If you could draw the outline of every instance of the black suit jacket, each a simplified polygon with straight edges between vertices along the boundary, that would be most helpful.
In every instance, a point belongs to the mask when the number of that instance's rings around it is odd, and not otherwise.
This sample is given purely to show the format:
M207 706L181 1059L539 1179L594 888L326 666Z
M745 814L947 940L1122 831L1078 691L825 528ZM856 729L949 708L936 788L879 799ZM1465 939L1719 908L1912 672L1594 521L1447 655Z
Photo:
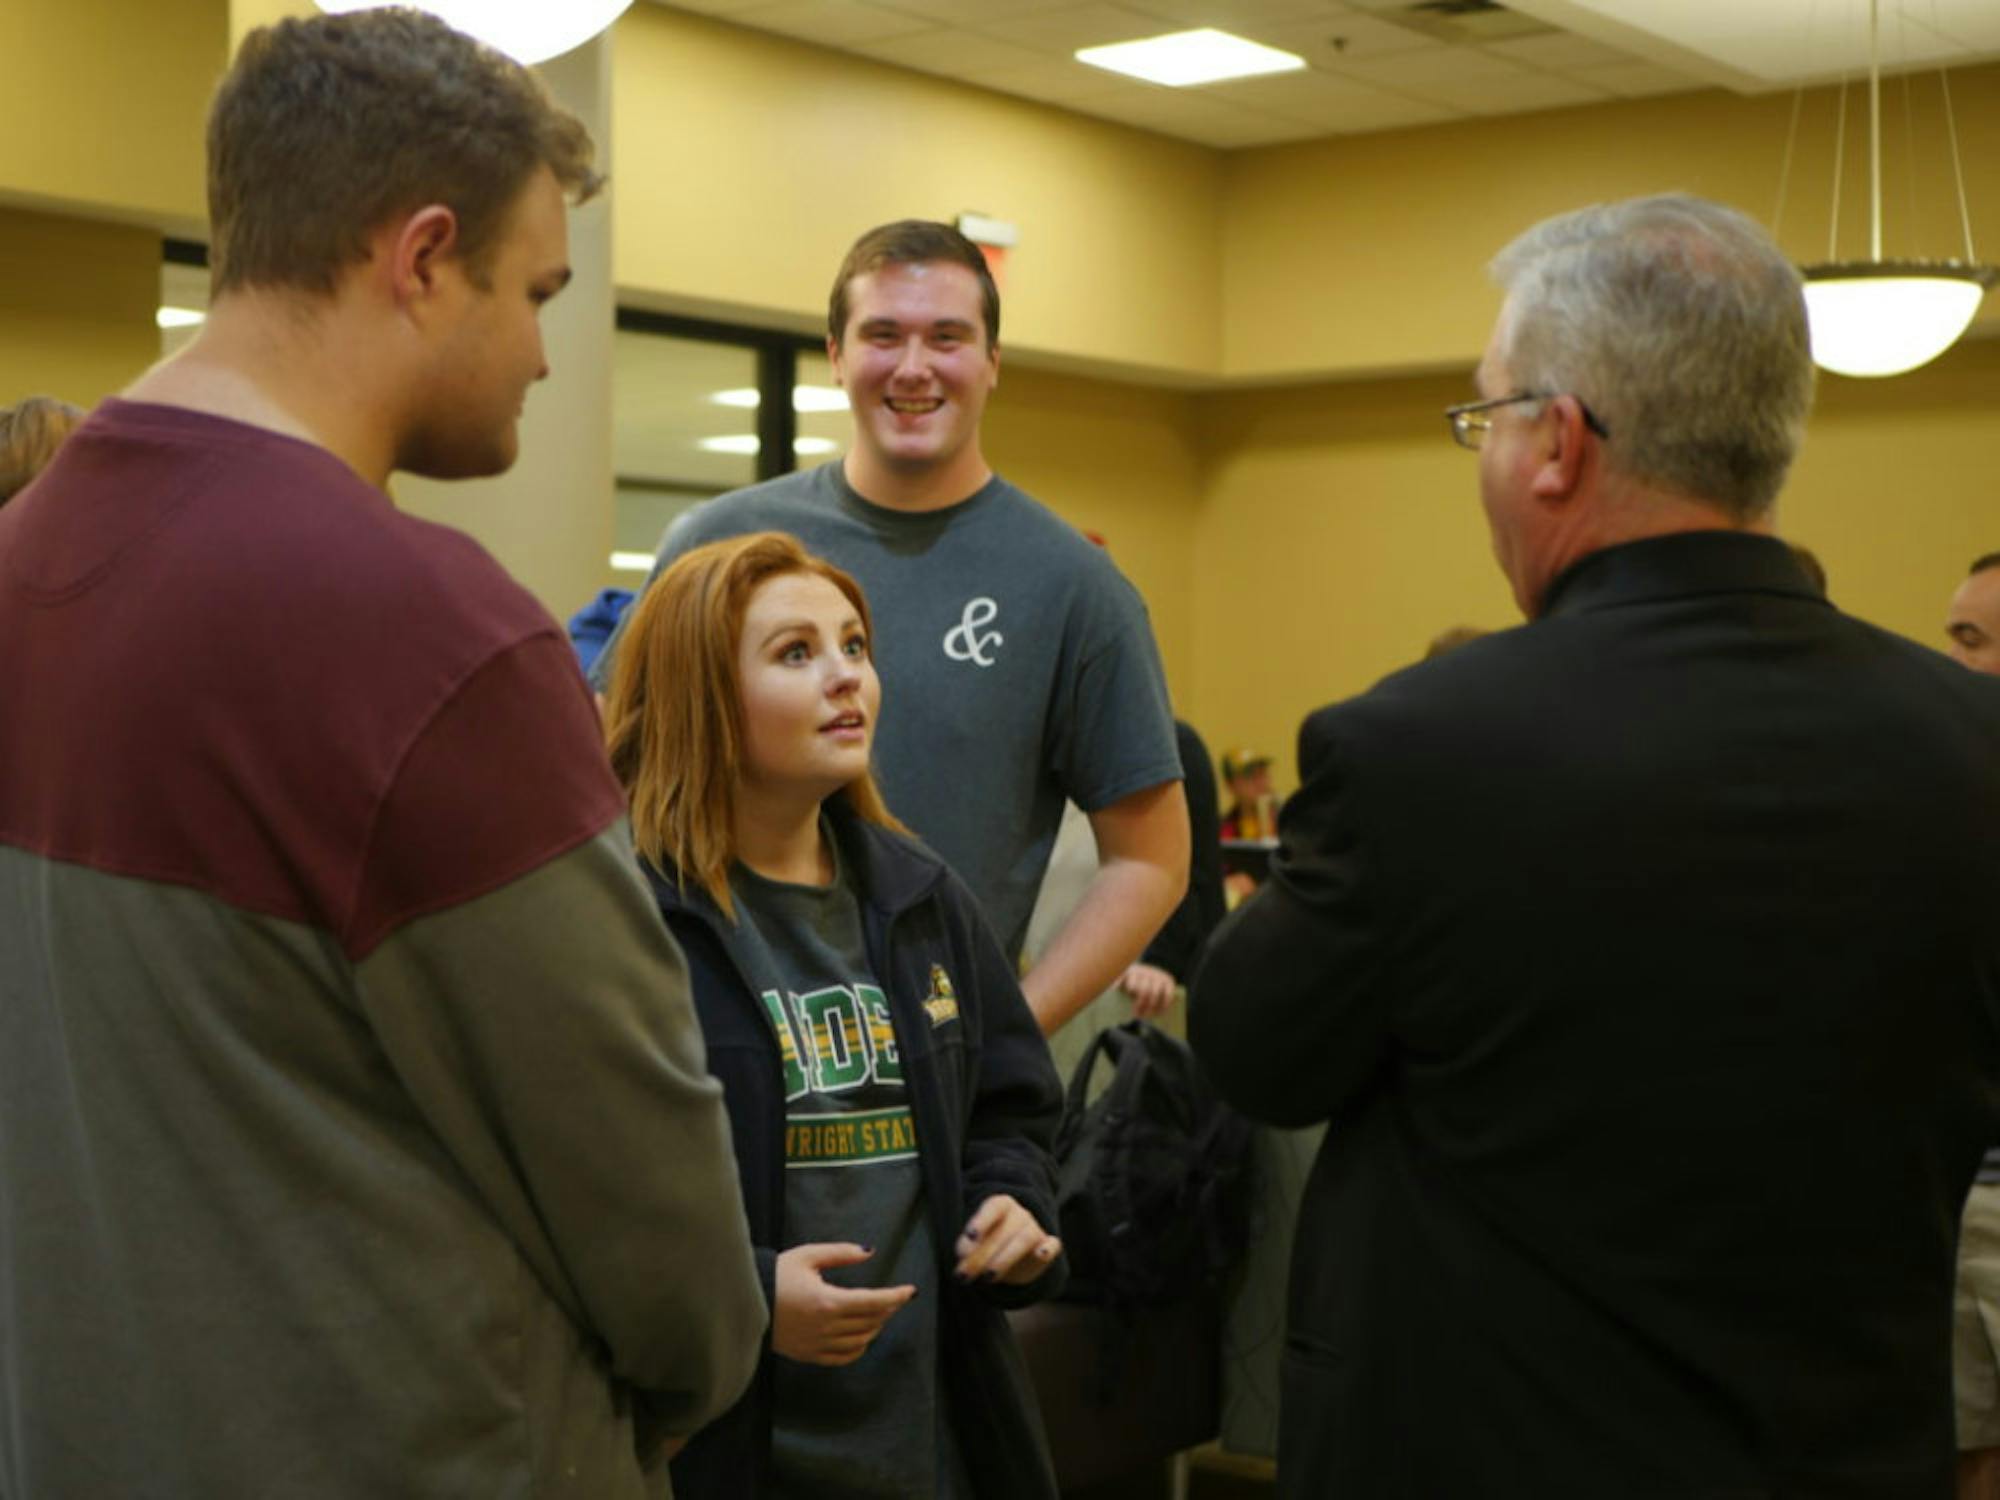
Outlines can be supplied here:
M2000 683L1834 611L1771 538L1712 531L1628 544L1591 555L1557 580L1545 617L1389 678L1365 696L1312 715L1301 732L1302 790L1285 808L1274 880L1218 931L1196 985L1191 1039L1226 1095L1245 1112L1282 1124L1333 1122L1305 1194L1294 1255L1279 1460L1281 1494L1350 1500L1918 1499L1950 1495L1953 1445L1948 1336L1957 1215L1983 1149L2000 1131Z

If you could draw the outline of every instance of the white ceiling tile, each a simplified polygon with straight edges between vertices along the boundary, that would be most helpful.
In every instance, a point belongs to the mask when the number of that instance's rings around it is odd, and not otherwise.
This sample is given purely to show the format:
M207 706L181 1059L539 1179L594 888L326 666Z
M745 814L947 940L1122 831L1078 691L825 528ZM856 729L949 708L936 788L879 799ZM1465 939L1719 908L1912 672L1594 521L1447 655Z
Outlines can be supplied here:
M1755 91L1834 77L1866 66L1868 53L1868 7L1857 0L1793 0L1786 5L1770 0L1511 0L1520 11L1542 14L1571 31L1594 36L1649 60L1672 66L1711 67L1741 90ZM1993 0L1897 0L1882 7L1882 56L1885 63L1906 59L1916 64L1965 63L2000 55L2000 5Z
M983 74L1030 67L1047 60L1048 55L957 28L939 28L877 42L858 43L851 49L899 66L975 81Z
M1445 91L1434 96L1458 108L1482 115L1501 115L1606 101L1608 94L1601 89L1551 74L1529 74L1519 78L1472 79L1438 87Z
M663 8L686 11L716 16L736 17L742 14L771 4L773 0L656 0Z
M1510 61L1471 47L1445 47L1337 63L1334 68L1339 74L1393 89L1434 95L1439 88L1463 82L1533 76L1532 71Z
M1066 8L1074 0L879 0L885 7L918 16L935 24L970 26L1013 17Z
M1336 17L1344 15L1344 7L1329 0L1129 0L1133 7L1176 23L1179 28L1206 27L1235 31L1257 24L1278 23Z
M1314 131L1306 125L1263 115L1248 109L1177 90L1141 87L1070 101L1065 108L1118 121L1158 133L1226 149L1302 138Z
M1589 84L1603 88L1618 96L1632 98L1678 93L1709 86L1705 81L1653 64L1635 63L1579 70L1573 76Z
M911 15L852 0L783 0L738 17L745 24L826 45L841 47L916 33L927 29L927 23Z
M980 23L976 28L982 35L1066 57L1080 48L1140 39L1161 34L1172 26L1155 17L1127 7L1110 4L1091 3L1066 6L1060 10Z
M1315 66L1418 50L1443 48L1444 43L1421 33L1374 18L1355 14L1343 14L1325 18L1252 26L1243 31L1250 39L1293 51Z
M1561 32L1537 36L1511 39L1484 44L1483 50L1531 67L1564 72L1595 66L1637 61L1631 54L1590 39Z
M1329 133L1361 132L1433 123L1461 116L1458 110L1312 70L1208 86L1202 92L1276 115L1312 124Z
M980 82L982 86L1047 102L1061 103L1081 97L1104 92L1107 76L1104 71L1067 59L1050 58L1027 68L1004 69L982 75Z

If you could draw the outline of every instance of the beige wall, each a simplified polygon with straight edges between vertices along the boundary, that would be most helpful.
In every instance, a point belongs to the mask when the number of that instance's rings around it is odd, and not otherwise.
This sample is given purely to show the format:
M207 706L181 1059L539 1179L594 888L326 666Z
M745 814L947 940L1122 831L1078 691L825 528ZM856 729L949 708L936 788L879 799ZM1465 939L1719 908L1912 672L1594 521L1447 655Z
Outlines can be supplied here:
M0 406L33 394L50 394L86 407L126 385L159 356L159 338L154 315L159 300L160 236L142 229L0 208Z
M7 0L0 32L0 201L129 222L148 222L190 233L202 222L204 193L201 124L209 91L225 63L228 31L225 0L58 0Z
M1007 256L1003 342L1014 349L1182 376L1210 377L1219 363L1221 155L1208 149L639 3L619 23L615 36L614 133L621 146L614 270L622 291L664 310L753 315L809 330L823 327L829 280L853 238L875 224L905 217L951 218L963 210L984 211L1019 223L1023 242Z
M1246 741L1277 754L1280 786L1292 786L1295 728L1312 708L1353 694L1419 657L1430 638L1451 624L1508 627L1520 619L1490 553L1477 495L1477 458L1450 442L1440 409L1467 396L1467 376L1435 376L1324 385L1204 398L1199 414L1202 497L1196 528L1192 718L1213 745ZM2000 439L2000 339L1968 340L1925 369L1885 383L1824 377L1802 454L1780 505L1779 530L1813 549L1830 571L1830 595L1849 612L1938 648L1944 603L1974 556L2000 548L2000 481L1993 448Z
M1146 598L1176 702L1188 702L1193 692L1195 535L1200 509L1196 447L1196 397L1004 366L1001 385L987 410L984 450L993 467L1080 528L1103 536L1115 561Z
M1828 88L1804 95L1790 177L1784 170L1794 95L1749 99L1712 91L1247 151L1230 157L1223 188L1224 336L1221 371L1228 379L1301 379L1451 369L1475 362L1499 301L1484 272L1487 261L1507 240L1543 217L1595 201L1680 189L1727 202L1769 225L1785 183L1782 243L1802 263L1827 259L1838 97ZM1907 121L1902 82L1885 84L1885 254L1962 258L1963 250L1936 75L1909 80ZM1955 71L1952 98L1971 203L1986 226L1985 259L2000 253L2000 65ZM1865 152L1861 97L1850 95L1839 252L1842 259L1867 255ZM2000 298L1987 298L1982 327L2000 332Z

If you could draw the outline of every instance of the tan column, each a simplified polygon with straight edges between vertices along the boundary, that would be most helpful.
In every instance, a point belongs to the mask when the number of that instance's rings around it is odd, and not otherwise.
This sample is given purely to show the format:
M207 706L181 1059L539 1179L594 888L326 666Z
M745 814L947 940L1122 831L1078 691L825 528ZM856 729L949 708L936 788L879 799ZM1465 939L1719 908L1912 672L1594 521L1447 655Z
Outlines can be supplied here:
M495 479L444 483L399 474L391 484L398 503L405 511L454 526L474 536L560 620L579 608L607 581L613 532L612 366L615 307L611 270L611 192L609 188L570 216L570 257L575 279L541 314L550 376L530 391L521 428L520 457L511 472ZM610 170L610 38L608 34L536 69L560 102L583 120L597 144L599 168Z

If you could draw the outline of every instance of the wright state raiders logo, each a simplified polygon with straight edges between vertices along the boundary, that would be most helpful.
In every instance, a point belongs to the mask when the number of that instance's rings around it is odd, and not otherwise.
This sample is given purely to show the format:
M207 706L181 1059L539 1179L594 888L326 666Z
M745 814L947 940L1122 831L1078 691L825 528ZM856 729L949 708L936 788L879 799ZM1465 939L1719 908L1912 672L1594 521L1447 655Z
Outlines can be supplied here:
M930 966L929 993L922 1005L935 1028L958 1018L959 1010L951 980L942 965L934 963Z

